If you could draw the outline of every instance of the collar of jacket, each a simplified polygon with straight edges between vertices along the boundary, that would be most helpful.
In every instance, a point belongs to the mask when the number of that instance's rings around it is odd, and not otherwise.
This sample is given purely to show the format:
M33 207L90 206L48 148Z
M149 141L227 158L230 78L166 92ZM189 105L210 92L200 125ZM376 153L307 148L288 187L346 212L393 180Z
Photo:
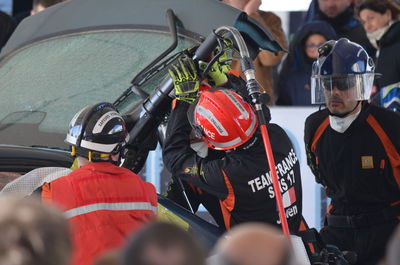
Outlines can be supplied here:
M354 17L353 7L351 6L350 5L347 9L337 16L333 18L331 18L327 16L319 9L318 10L317 18L318 18L327 22L332 25L332 26L336 31L337 32L341 32L348 28L352 28L358 25L359 23Z
M105 173L113 175L117 175L129 172L132 172L127 169L122 167L117 166L110 162L91 162L79 168L81 170L86 170L94 172L98 172Z
M344 133L356 119L360 113L361 110L356 113L348 115L345 117L339 117L331 115L329 115L330 124L331 128L337 132L342 133Z
M385 34L382 37L379 41L379 44L380 48L383 48L392 44L396 42L400 42L400 21L397 20L392 23L392 24Z
M350 128L356 128L360 126L362 126L362 121L366 120L370 112L369 109L371 105L367 102L369 101L363 100L365 101L361 101L361 103L362 107L360 112L357 117L352 123L349 127L348 131L351 131L354 130Z

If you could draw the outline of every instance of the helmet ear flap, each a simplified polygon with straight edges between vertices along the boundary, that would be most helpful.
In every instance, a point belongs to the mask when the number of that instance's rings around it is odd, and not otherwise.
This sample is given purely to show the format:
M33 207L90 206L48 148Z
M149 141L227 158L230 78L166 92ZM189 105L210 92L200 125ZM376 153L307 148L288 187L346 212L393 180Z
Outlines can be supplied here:
M200 125L196 124L195 119L195 109L199 101L197 99L195 102L190 105L188 110L187 113L187 117L190 124L196 137L200 139L203 135L203 130Z
M203 135L203 129L201 128L202 127L196 124L192 124L192 126L194 133L197 138L201 138Z
M114 149L111 153L113 155L120 153L121 153L121 152L126 144L127 143L120 143L116 145Z

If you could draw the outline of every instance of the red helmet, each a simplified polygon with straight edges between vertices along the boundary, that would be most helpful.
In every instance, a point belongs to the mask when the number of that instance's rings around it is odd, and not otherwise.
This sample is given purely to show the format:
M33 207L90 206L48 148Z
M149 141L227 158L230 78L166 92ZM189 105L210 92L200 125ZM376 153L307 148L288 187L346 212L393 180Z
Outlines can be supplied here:
M193 104L188 114L191 123L197 135L202 138L209 147L218 150L228 150L240 146L249 140L257 129L258 121L254 111L250 104L244 101L242 97L232 90L223 89L212 91L204 91L201 95L197 104Z

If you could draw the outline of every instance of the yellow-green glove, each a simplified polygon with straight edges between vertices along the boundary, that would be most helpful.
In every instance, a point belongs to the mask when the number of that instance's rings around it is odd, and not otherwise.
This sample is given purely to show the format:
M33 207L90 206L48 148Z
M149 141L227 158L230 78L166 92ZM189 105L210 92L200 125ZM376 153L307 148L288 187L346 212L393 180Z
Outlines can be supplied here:
M231 70L231 66L233 50L233 43L231 39L224 39L223 42L224 42L223 53L221 54L216 62L214 62L207 74L208 82L211 86L219 86L227 82L228 79L226 74ZM200 64L200 68L203 70L208 66L204 63ZM217 47L214 53L216 54L221 51L221 47Z
M197 98L200 85L200 81L197 74L193 60L189 57L185 56L178 59L178 63L174 65L168 70L169 74L172 79L174 86L175 93L175 97L179 100L184 101L189 103L193 103Z

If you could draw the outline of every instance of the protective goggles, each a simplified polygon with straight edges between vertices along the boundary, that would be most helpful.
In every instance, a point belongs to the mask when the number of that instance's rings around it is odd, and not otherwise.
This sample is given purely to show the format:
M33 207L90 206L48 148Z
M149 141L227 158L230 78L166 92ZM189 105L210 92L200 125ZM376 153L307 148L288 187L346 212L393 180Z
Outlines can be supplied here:
M321 78L321 84L324 89L329 91L334 89L334 88L344 91L352 88L355 87L356 81L354 76L350 77L341 77L325 78Z
M321 104L325 103L325 98L337 92L334 91L338 91L343 94L342 96L349 100L368 100L372 89L374 78L375 73L365 73L356 75L354 74L339 76L324 76L318 75L312 76L311 81L311 97L312 104Z

